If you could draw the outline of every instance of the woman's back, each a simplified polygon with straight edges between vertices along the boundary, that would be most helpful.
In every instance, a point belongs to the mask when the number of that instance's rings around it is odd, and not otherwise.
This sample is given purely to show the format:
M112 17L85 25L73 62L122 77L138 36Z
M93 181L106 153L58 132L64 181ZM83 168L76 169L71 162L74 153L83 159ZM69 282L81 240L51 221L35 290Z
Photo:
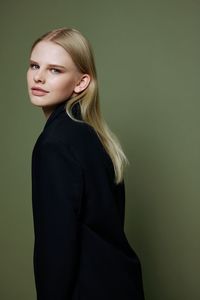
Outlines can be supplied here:
M87 124L74 121L66 114L65 103L61 103L56 108L47 121L42 132L35 145L32 158L32 180L34 225L35 231L34 264L38 298L43 300L47 299L98 300L116 299L131 300L144 300L141 268L139 258L129 244L124 231L125 195L125 188L124 181L118 184L114 183L114 171L111 159L106 152L93 128ZM80 116L77 104L74 113Z

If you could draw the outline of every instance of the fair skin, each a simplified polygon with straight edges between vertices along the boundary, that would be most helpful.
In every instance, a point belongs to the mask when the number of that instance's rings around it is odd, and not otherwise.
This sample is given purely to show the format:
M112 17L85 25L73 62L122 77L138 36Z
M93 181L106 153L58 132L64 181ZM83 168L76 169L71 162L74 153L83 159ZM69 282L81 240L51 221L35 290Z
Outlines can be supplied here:
M48 118L59 103L63 102L72 97L75 96L81 92L86 89L90 82L90 78L89 74L84 74L79 71L73 61L70 55L66 51L63 47L50 41L40 41L34 48L31 54L30 59L30 63L29 67L27 71L27 79L28 93L32 104L39 107L42 107L45 117ZM47 92L36 91L38 90L32 90L33 87L42 89Z

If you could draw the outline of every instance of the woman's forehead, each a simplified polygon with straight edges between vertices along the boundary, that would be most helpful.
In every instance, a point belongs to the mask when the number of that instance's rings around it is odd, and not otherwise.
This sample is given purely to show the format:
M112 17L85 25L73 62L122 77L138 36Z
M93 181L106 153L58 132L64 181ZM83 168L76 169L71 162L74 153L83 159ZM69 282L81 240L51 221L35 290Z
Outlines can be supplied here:
M53 42L49 41L40 41L33 49L31 53L30 59L39 63L40 62L48 64L63 65L63 66L68 65L74 65L74 63L71 57L67 51L61 46Z

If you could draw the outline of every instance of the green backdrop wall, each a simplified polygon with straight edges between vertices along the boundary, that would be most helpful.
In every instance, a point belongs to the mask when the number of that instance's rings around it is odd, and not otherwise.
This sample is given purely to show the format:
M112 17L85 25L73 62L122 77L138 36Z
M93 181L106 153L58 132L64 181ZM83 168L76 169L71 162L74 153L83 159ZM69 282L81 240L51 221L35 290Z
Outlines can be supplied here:
M31 104L28 97L26 82L26 72L30 47L33 40L50 29L65 26L78 28L91 42L94 50L99 80L102 112L110 127L119 137L130 162L125 174L126 186L126 215L125 230L130 243L141 259L146 300L180 300L200 299L199 281L200 267L200 230L199 205L200 195L200 133L200 109L199 88L200 66L199 62L200 44L199 34L200 12L200 2L192 0L144 1L87 1L1 1L0 19L1 29L1 156L0 250L0 300L36 300L32 262L33 240L33 228L31 198L31 152L36 139L44 125L45 119L41 110Z

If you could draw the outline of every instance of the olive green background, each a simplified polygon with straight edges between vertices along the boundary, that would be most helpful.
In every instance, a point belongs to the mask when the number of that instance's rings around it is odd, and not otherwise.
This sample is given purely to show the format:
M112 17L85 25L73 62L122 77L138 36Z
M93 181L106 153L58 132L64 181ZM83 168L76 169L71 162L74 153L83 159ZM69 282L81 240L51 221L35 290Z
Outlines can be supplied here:
M1 43L1 125L1 143L0 250L0 300L36 300L32 263L33 245L33 227L31 197L31 153L35 142L45 123L45 119L41 109L32 105L28 97L26 79L30 46L39 35L51 29L64 26L77 28L90 40L94 50L99 80L102 112L110 127L119 137L130 162L125 174L126 186L126 220L125 229L128 239L140 258L142 266L146 300L193 300L200 299L199 277L200 273L200 203L200 101L199 96L200 58L200 2L191 0L184 1L140 1L86 1L22 1L1 1L0 17Z

